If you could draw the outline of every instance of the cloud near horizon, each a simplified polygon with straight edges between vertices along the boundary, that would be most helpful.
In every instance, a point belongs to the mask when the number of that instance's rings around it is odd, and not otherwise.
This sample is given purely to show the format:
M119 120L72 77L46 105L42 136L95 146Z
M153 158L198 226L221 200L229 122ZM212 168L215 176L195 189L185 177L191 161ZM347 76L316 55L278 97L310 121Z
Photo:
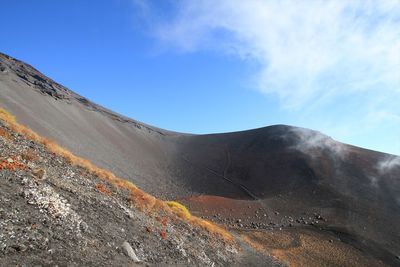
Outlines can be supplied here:
M194 53L200 51L214 51L238 58L256 67L252 79L252 86L267 96L277 97L282 108L291 112L308 110L317 111L337 108L337 103L341 102L354 112L348 119L346 127L354 123L355 132L361 128L396 125L400 116L399 104L400 100L400 0L373 1L369 0L340 1L330 0L272 0L268 1L258 0L243 1L239 0L171 1L172 13L152 24L152 33L163 45L184 53ZM146 15L150 14L149 3L146 7Z

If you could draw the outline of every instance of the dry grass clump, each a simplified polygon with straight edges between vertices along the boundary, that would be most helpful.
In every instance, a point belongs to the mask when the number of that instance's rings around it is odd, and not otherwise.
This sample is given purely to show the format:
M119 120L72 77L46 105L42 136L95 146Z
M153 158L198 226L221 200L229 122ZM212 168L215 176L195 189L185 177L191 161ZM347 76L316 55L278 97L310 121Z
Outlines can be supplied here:
M99 183L97 184L96 185L96 189L100 192L108 196L111 196L112 194L112 192L103 184Z
M1 128L0 129L0 137L2 137L9 140L11 139L11 135L5 130Z
M0 136L4 136L3 137L6 135L8 135L8 132L1 128L0 129Z
M8 123L9 127L15 132L21 134L27 138L43 144L51 152L62 157L72 164L86 169L88 173L90 173L106 181L110 182L113 186L127 190L130 196L129 199L132 204L140 210L148 212L157 212L163 210L179 217L191 224L195 226L197 225L212 234L220 237L228 241L233 240L231 234L222 228L210 222L191 215L188 209L180 203L172 201L166 202L160 200L141 190L132 183L128 181L115 176L113 173L107 170L99 168L87 160L76 156L50 139L44 138L39 135L27 127L21 125L16 121L15 117L5 110L0 107L0 119ZM101 189L97 188L100 191L106 192L102 186Z
M232 235L226 230L220 226L217 225L209 221L199 218L200 217L191 216L191 218L189 220L191 224L197 225L204 229L210 233L214 235L219 236L223 239L227 241L232 241L233 239Z
M16 122L16 120L15 116L14 116L10 113L4 109L0 107L0 118L1 118L6 121L9 122Z
M191 215L188 209L183 205L175 201L167 201L166 204L180 217L184 219L190 219L191 217Z
M224 239L227 240L232 240L232 237L230 233L221 227L213 223L195 216L192 216L187 207L186 207L178 202L174 201L165 202L176 215L194 225L197 225L206 230L210 233L213 234L220 236Z
M167 234L166 230L162 230L160 233L160 237L165 240L166 238L167 240Z

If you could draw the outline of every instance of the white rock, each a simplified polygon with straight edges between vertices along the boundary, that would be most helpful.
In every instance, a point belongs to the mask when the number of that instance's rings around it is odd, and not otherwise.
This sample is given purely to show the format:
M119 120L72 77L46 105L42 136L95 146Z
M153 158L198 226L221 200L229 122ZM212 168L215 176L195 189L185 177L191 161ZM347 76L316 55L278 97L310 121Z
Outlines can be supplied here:
M141 262L136 255L134 251L129 243L125 241L122 245L122 247L124 251L124 252L128 257L132 259L133 262L137 263Z

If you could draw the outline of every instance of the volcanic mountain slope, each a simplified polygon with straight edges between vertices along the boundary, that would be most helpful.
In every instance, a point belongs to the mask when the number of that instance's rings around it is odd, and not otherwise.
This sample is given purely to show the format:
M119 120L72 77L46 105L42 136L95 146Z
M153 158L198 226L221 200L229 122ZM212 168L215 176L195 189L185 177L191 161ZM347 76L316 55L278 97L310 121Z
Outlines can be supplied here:
M350 244L360 250L394 266L400 263L398 256L400 249L400 201L400 159L396 157L339 143L319 133L305 129L286 126L275 126L266 128L243 132L192 137L185 137L182 141L182 165L190 163L193 167L188 177L196 177L196 171L202 179L190 181L194 187L200 188L210 195L222 197L222 199L203 196L188 198L181 200L199 214L206 214L212 218L214 214L221 213L219 221L227 223L233 227L257 230L286 230L292 233L292 228L317 230L324 233L334 233L338 241ZM239 190L240 194L232 190L214 186L209 188L203 182L207 177L224 180ZM242 220L239 224L235 223L235 215ZM325 242L332 239L325 238Z
M175 266L179 265L202 266L248 266L264 264L268 266L284 266L271 258L257 252L219 227L191 215L177 204L163 202L143 192L130 183L118 178L104 170L99 169L82 159L76 157L65 150L12 121L12 117L0 109L0 266L131 266L135 264L142 266Z
M333 244L330 252L314 256L327 265L338 265L333 250L337 244L348 251L348 244L356 250L344 262L351 257L357 259L359 253L367 258L375 258L384 263L395 266L400 263L396 258L400 252L400 161L398 157L339 143L320 133L306 129L281 125L234 133L202 135L182 134L159 129L121 116L93 103L51 80L27 64L5 55L0 55L0 105L15 114L19 121L43 135L56 141L78 155L90 159L96 164L132 181L146 191L164 199L178 199L191 207L195 213L225 224L244 234L252 241L262 239L272 231L281 242L289 235L296 236L305 231L314 238L314 251L323 251L319 243L323 241ZM287 254L288 248L280 250L261 241L264 250L290 262L305 260L310 265L309 250L296 249ZM302 248L303 243L296 241L292 244ZM249 235L249 230L262 232ZM360 261L354 261L361 266L366 264ZM376 264L367 260L369 266ZM322 262L313 262L317 267Z
M51 80L43 75L31 66L0 53L0 105L15 115L20 123L28 126L40 134L56 141L76 154L92 161L97 165L111 170L117 175L133 180L148 192L161 194L165 192L180 193L184 187L170 175L168 169L171 164L170 155L175 153L174 148L168 141L174 138L175 134L170 132L151 127L139 122L123 117L93 103ZM166 189L160 190L160 183ZM166 194L167 197L173 197Z

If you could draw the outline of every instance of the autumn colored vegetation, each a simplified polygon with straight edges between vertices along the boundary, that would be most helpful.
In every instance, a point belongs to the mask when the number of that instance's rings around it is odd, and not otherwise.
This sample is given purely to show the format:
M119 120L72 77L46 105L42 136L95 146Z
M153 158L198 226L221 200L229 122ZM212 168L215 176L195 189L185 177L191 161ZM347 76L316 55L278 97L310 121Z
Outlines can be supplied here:
M167 201L166 204L180 217L186 219L190 219L191 215L188 209L183 205L175 201Z
M0 129L0 137L2 137L9 140L10 138L11 140L11 137L9 133L5 130L1 128Z
M66 149L60 146L54 141L42 137L29 128L17 123L15 117L5 110L0 107L0 119L6 122L11 129L15 132L21 134L27 138L43 144L51 152L62 157L72 164L83 168L88 172L106 181L117 188L125 189L129 194L129 199L132 204L141 211L152 213L163 211L177 216L191 224L202 228L210 233L220 237L227 241L233 240L231 234L224 229L210 222L194 216L192 216L187 208L178 202L172 201L165 202L154 197L140 189L132 183L116 176L111 172L107 170L99 168L87 160L76 156ZM96 187L99 191L108 195L112 194L111 190L101 184L96 185ZM7 168L11 166L4 163ZM167 235L161 234L162 238Z
M108 196L111 196L112 194L112 192L104 185L105 184L100 183L96 184L96 186L97 190L104 194Z
M15 116L14 116L10 113L4 109L0 107L0 117L4 120L10 123L16 123L16 119Z
M9 157L11 158L4 159L0 159L0 170L5 170L3 169L14 171L19 169L23 169L26 167L25 164L22 163L17 160L16 157Z

